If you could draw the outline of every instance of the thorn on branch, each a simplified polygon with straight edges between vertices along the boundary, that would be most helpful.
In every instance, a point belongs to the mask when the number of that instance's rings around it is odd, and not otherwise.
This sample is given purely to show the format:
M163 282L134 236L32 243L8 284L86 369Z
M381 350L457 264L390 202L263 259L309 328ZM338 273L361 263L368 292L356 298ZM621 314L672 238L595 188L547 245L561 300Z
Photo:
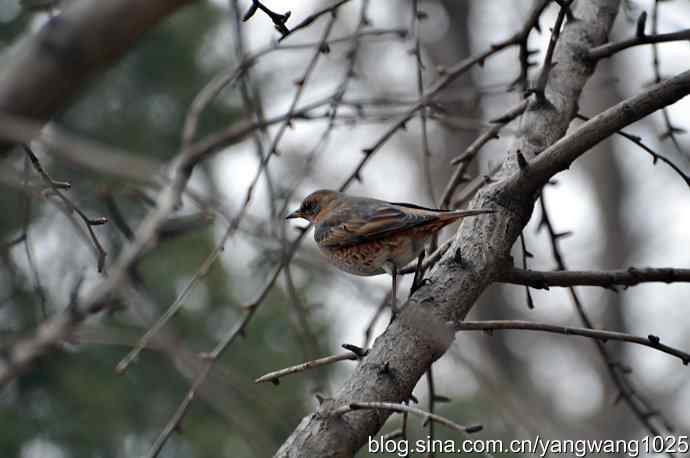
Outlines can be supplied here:
M258 5L255 1L254 3L252 3L247 11L243 17L242 20L244 22L248 21L250 18L254 16L258 9Z
M640 39L644 38L645 36L645 29L647 17L647 12L643 11L640 15L637 20L636 29L636 37Z
M526 159L522 153L521 150L518 149L516 153L517 155L517 162L520 169L524 171L528 168L528 163Z
M379 371L379 374L384 375L390 374L391 373L390 362L388 361L387 360Z
M97 226L107 224L109 221L107 217L98 217L93 219L89 219L85 222L90 225L93 226Z
M571 231L564 231L562 232L554 233L553 236L554 239L564 239L569 237L573 235L573 232Z
M533 310L535 307L534 301L529 286L525 287L527 305L528 309Z
M368 354L369 350L352 344L342 344L341 347L345 349L350 351L358 357L358 359L362 359L363 358Z
M255 14L259 9L270 18L273 23L275 28L284 36L288 35L290 32L286 25L285 25L291 14L289 10L282 14L273 11L258 0L252 0L252 4L244 15L242 20L245 22L255 15Z
M479 424L475 424L477 425L471 425L466 428L465 432L469 434L475 433L479 432L483 430L483 425Z
M618 390L617 394L612 403L614 405L618 404L622 399L623 401L624 396L623 392L620 390Z

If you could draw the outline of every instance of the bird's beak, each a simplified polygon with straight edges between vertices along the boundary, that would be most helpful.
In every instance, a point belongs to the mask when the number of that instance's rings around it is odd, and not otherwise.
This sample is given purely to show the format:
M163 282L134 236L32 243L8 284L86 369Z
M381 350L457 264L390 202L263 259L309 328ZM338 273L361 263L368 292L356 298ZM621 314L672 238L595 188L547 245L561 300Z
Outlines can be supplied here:
M286 219L290 219L301 218L303 217L302 213L298 210L296 210L286 216Z

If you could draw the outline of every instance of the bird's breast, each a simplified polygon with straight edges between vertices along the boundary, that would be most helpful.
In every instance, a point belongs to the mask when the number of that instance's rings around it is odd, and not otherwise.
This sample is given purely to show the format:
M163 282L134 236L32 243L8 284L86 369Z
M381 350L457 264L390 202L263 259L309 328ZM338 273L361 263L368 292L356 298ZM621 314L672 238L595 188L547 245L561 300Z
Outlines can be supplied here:
M385 273L383 266L387 259L386 250L385 246L378 242L369 242L366 243L342 247L320 247L323 254L333 265L342 270L355 275L364 276L371 276Z
M400 236L395 236L379 240L341 247L334 247L320 246L321 251L332 264L342 270L355 275L364 276L371 276L385 273L384 265L391 262L400 269L417 257L424 250L425 239L420 237Z

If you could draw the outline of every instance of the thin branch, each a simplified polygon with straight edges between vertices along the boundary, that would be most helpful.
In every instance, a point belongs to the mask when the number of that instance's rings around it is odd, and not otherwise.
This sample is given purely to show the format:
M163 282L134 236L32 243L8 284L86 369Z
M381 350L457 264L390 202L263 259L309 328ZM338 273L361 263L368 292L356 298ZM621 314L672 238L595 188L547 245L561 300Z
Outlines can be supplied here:
M520 241L522 252L522 261L523 269L527 271L527 259L534 256L527 249L524 233L524 230L520 235ZM534 309L534 302L531 293L529 285L525 285L525 289L527 305L528 309Z
M433 365L429 367L426 373L426 377L428 389L428 410L429 416L433 416L435 407L436 397L435 387L433 375ZM429 440L433 442L435 433L434 426L434 421L425 420L424 422L427 423L428 431L428 436ZM434 458L434 454L433 451L430 451L428 458Z
M65 206L68 211L76 213L82 221L87 229L96 251L97 261L97 269L99 273L103 273L107 253L103 248L96 235L93 229L94 226L100 226L107 223L108 219L104 217L90 218L75 204L66 196L62 192L53 179L45 171L37 157L28 146L24 143L23 148L30 160L35 170L39 173L46 183L52 190L54 194L58 196Z
M32 248L30 235L31 213L31 199L29 194L27 193L24 200L22 236L20 238L23 242L25 254L30 271L33 277L34 286L40 302L40 310L43 316L47 316L46 299L45 291L42 285L41 278L34 259ZM29 168L30 158L27 156L25 160L24 169L24 181L23 185L25 189L28 185L30 166Z
M553 56L557 41L558 41L563 23L570 11L570 6L574 0L561 0L556 2L561 6L555 24L553 28L541 71L535 85L527 90L527 94L532 93L536 95L538 102L542 103L547 101L545 92L548 81L549 75L552 69L557 63L553 61Z
M477 425L463 426L439 415L430 413L418 408L412 407L404 404L400 404L385 402L352 402L335 410L333 415L342 415L353 411L365 409L377 409L390 410L396 412L412 414L421 417L425 423L431 421L442 424L455 431L466 434L470 434L478 432L483 429L482 425Z
M499 117L492 120L493 126L483 133L468 146L463 153L452 160L450 164L457 166L444 191L441 201L441 208L449 208L454 194L457 188L463 181L465 175L472 161L483 147L490 141L497 138L500 130L523 113L527 106L528 100L524 100Z
M22 232L14 238L6 242L3 242L1 246L0 247L0 251L6 251L23 242L26 240L26 233Z
M336 15L333 14L323 31L319 45L315 50L303 74L295 83L296 89L286 115L285 121L281 123L268 151L266 162L274 155L279 155L277 148L279 143L288 127L292 127L292 118L300 99L321 55L325 53L324 43L328 40L336 20Z
M375 326L382 315L384 310L391 305L391 299L392 291L389 290L377 307L375 312L370 319L364 331L364 340L362 344L363 348L368 348L372 342L373 332Z
M270 382L277 385L279 382L280 378L296 373L319 367L341 361L348 360L357 360L362 357L350 351L309 361L283 369L268 373L256 379L254 383L261 383Z
M465 321L457 324L458 331L481 330L485 331L504 330L523 330L540 331L559 334L570 335L574 335L593 338L600 342L605 343L610 340L627 342L645 346L655 349L680 359L685 366L690 362L690 353L688 353L661 343L659 337L651 334L647 337L638 336L621 332L613 331L600 330L588 328L572 327L552 324L517 320L495 320L491 321Z
M607 58L623 50L633 47L643 45L679 41L690 41L690 29L685 29L677 32L662 34L657 34L649 35L645 34L624 40L610 43L590 49L588 53L590 58L597 59Z
M520 72L513 82L508 85L509 90L521 85L523 91L527 91L529 69L537 64L530 61L530 57L538 51L529 49L528 44L528 39L531 32L534 29L541 33L541 28L539 22L541 16L546 8L551 2L551 0L533 0L532 6L522 29L515 34L514 38L519 48Z
M438 247L434 252L429 255L425 257L422 267L422 271L426 271L438 262L452 244L453 240L452 238L447 240ZM400 275L414 274L416 271L416 261L414 261L410 264L402 269L397 273Z
M682 155L686 157L688 156L683 150L677 137L677 134L681 133L685 133L685 130L675 126L672 124L667 107L663 107L661 113L667 130L661 134L660 138L663 139L667 138L671 140L676 150ZM652 43L652 55L654 76L654 80L657 84L662 81L662 77L660 67L660 63L659 52L657 43ZM658 12L661 0L654 0L652 11L652 35L658 35L658 23L659 25Z
M330 13L335 15L338 8L351 0L339 0L339 1L330 6L324 8L316 12L311 14L295 26L289 30L278 41L282 41L297 31L310 26L314 22L320 17Z
M620 130L615 133L619 135L635 144L649 154L652 158L654 166L659 161L663 162L673 169L673 171L677 174L690 186L690 174L683 172L675 163L651 149L651 148L642 142L642 138L636 135ZM578 113L577 117L588 122L590 118Z
M142 350L148 346L150 342L155 336L174 316L182 307L186 298L191 292L199 281L207 275L210 269L222 252L227 241L237 228L237 225L231 224L226 230L223 236L219 242L206 258L169 307L144 334L133 347L127 355L117 364L115 369L117 373L122 373L126 371L132 362L134 362Z
M651 282L673 283L678 282L690 282L690 269L662 268L631 268L624 270L602 271L537 271L513 268L499 274L497 281L528 286L537 289L548 289L554 286L560 287L579 286L598 286L608 288L612 288L618 285L628 287Z
M417 89L417 94L420 99L424 93L423 71L424 67L422 60L420 41L420 23L423 18L423 12L419 10L418 0L412 0L412 25L410 28L414 34L414 42L413 55L415 59L416 67ZM428 125L427 121L428 115L426 107L419 110L419 114L421 125L423 155L422 160L426 180L427 192L430 199L434 206L436 202L430 165L431 155L428 136Z

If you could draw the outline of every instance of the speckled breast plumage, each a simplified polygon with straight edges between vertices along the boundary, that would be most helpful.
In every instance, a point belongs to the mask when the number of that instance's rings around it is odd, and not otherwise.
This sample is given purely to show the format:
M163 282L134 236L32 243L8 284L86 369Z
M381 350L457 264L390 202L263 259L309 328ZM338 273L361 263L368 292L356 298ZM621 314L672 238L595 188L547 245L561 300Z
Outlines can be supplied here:
M386 273L385 267L387 263L392 264L399 268L403 267L418 256L424 248L427 237L423 233L409 234L389 237L384 239L347 246L339 247L320 246L321 251L329 260L333 264L340 269L352 274L360 276L371 276Z

